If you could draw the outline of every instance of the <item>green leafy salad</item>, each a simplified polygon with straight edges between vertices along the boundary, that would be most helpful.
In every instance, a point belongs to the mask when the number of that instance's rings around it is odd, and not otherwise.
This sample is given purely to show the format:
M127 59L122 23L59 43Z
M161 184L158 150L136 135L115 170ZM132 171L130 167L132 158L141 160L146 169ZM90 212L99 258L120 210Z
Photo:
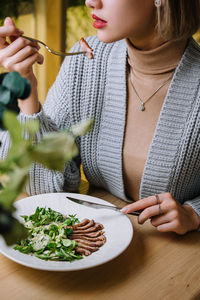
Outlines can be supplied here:
M83 256L75 254L75 247L77 246L77 242L68 238L68 236L72 233L73 229L67 226L71 226L77 223L80 223L76 215L69 215L65 217L60 213L55 211L50 208L49 209L37 207L34 214L27 216L22 216L25 222L25 227L28 228L29 233L27 238L21 241L13 247L14 249L26 254L30 254L44 260L63 261L73 261L77 259L81 259Z

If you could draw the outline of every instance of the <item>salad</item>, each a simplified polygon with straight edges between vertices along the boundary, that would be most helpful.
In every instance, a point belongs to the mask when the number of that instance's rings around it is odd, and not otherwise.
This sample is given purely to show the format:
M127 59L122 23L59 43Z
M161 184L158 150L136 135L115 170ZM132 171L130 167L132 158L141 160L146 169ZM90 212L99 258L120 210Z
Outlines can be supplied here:
M48 209L44 208L37 207L33 215L27 216L26 215L22 216L29 233L27 238L18 242L13 248L23 253L33 255L39 258L44 260L61 261L72 261L83 258L83 256L76 254L75 249L77 245L76 241L69 239L69 235L73 232L72 225L80 223L78 218L74 215L63 216L62 214L49 208Z

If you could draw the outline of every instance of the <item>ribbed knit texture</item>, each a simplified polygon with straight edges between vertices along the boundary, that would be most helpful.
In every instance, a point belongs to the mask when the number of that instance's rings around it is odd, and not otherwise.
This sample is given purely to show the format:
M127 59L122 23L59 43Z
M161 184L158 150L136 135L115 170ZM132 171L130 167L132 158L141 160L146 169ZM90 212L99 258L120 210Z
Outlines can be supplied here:
M80 148L80 156L87 179L96 186L103 187L118 197L127 201L124 191L122 163L122 154L126 115L127 87L127 46L124 40L110 44L101 43L95 36L87 39L95 54L94 61L81 56L66 58L57 77L56 81L49 92L43 109L37 114L30 116L21 113L18 118L23 122L29 119L37 118L40 122L40 130L37 136L39 141L44 133L65 128L85 118L94 118L95 122L93 130L77 140ZM156 193L171 192L180 203L189 203L200 216L200 90L200 48L193 39L191 39L175 73L168 91L159 119L149 152L142 179L140 190L140 199ZM80 160L78 158L66 166L64 173L50 171L36 164L30 169L30 184L27 191L31 194L61 191L65 190L74 191L78 188L80 177L79 166ZM3 131L0 138L2 142L1 157L5 158L9 145L9 136ZM79 45L75 44L73 51L79 50Z

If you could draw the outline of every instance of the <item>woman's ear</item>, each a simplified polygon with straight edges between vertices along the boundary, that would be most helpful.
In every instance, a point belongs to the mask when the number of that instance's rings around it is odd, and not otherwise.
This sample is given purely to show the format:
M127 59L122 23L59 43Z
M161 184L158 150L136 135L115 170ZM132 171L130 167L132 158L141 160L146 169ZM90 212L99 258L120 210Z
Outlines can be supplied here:
M154 3L157 8L160 7L161 7L162 1L160 0L155 0Z
M165 5L165 0L154 0L154 5L158 8Z

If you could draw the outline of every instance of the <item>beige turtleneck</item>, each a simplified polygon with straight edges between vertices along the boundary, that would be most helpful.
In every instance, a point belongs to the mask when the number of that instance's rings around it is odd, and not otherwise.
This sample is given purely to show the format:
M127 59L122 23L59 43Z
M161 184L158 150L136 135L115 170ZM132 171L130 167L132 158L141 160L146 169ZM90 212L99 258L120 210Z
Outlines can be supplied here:
M127 39L128 49L128 61L129 65L128 84L127 117L123 153L123 173L126 193L128 197L135 200L139 199L140 184L149 149L164 100L171 81L171 77L167 82L145 105L145 111L140 111L140 102L130 83L130 79L143 102L160 86L170 75L173 74L181 58L186 46L186 41L179 41L167 42L155 49L144 51L134 48L132 44Z

